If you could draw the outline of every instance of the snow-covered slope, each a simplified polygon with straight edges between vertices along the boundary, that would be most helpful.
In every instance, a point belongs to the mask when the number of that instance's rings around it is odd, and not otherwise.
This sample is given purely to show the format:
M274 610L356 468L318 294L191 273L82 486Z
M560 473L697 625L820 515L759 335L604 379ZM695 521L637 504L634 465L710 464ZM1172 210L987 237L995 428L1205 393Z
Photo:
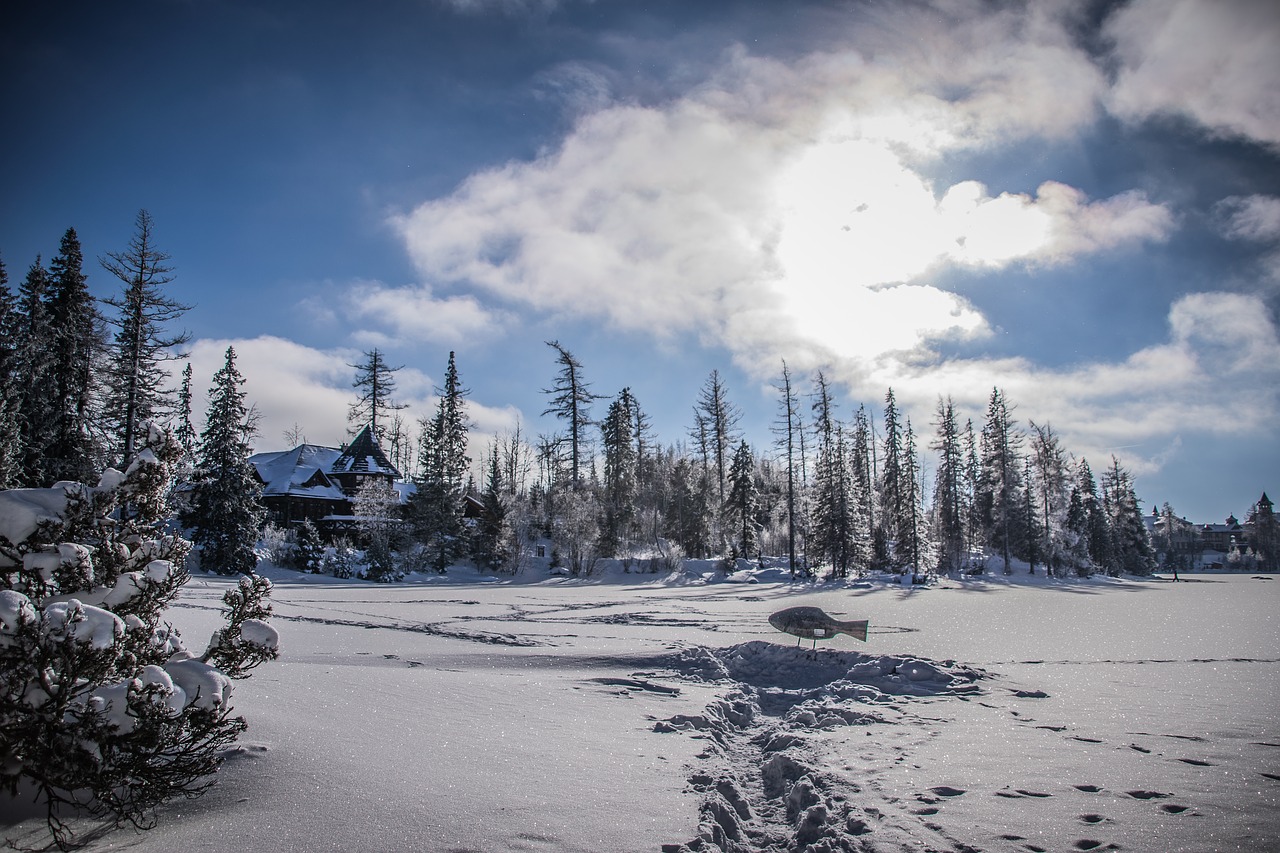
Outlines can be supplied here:
M906 588L876 582L817 587L756 576L757 583L705 583L701 576L621 576L606 582L565 580L513 583L462 572L394 587L276 573L274 597L284 656L236 685L234 702L251 727L205 798L169 805L151 832L118 831L94 841L90 848L148 851L475 850L678 850L712 838L737 849L894 850L1215 850L1280 848L1280 582L1257 576L1199 576L1189 583L1100 580L1062 584L1018 575ZM812 651L768 627L767 614L795 604L817 605L838 618L871 620L867 644L839 636ZM174 614L187 637L202 637L215 627L224 580L197 576ZM12 804L3 837L38 844L43 825Z

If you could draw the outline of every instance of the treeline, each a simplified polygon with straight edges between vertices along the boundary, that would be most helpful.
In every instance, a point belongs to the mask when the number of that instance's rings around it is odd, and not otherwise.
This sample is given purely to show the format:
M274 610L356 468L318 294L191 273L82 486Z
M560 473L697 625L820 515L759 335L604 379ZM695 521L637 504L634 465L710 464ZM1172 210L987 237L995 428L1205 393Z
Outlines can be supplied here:
M126 248L100 258L100 267L119 282L119 292L98 302L89 292L80 241L74 229L67 230L47 267L37 256L14 294L4 263L0 260L0 488L47 487L58 481L90 482L107 466L119 467L134 456L147 421L176 418L187 426L181 437L189 451L195 444L190 422L190 394L183 398L171 386L166 362L179 357L188 334L167 329L189 309L163 292L173 278L168 256L156 247L153 220L145 210L137 214L136 231Z
M441 569L462 556L496 569L517 567L535 540L549 541L553 562L587 575L601 558L618 558L630 567L672 567L685 557L733 560L784 555L794 576L814 576L824 570L839 578L875 570L931 572L1013 571L1016 565L1058 576L1149 574L1156 564L1130 473L1113 457L1098 478L1086 459L1073 457L1048 424L1018 424L1001 389L993 389L983 421L962 420L950 398L939 399L928 438L922 438L889 389L879 413L860 405L851 418L841 418L831 385L821 372L802 390L784 363L778 383L778 413L768 447L752 447L739 427L740 416L718 371L711 372L694 402L691 426L679 442L662 444L653 433L649 416L629 387L610 398L594 392L581 362L559 341L548 342L558 371L545 393L546 410L561 428L532 440L521 432L497 437L478 460L482 483L471 476L464 396L452 352L436 414L421 421L416 442L383 430L416 484L402 538L390 547ZM366 355L356 387L383 389L381 403L364 396L352 410L365 420L392 420L393 371L375 350ZM462 509L467 496L485 507L474 527L463 523Z

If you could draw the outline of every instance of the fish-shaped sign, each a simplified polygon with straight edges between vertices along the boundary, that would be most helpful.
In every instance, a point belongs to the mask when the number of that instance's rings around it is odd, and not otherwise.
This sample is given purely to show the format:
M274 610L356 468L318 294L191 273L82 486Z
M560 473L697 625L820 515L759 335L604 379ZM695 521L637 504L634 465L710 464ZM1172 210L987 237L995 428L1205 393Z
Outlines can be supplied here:
M818 607L808 606L796 606L773 613L769 618L769 622L775 629L802 638L813 639L815 648L817 639L826 639L842 633L865 642L867 638L869 620L840 621L833 618Z

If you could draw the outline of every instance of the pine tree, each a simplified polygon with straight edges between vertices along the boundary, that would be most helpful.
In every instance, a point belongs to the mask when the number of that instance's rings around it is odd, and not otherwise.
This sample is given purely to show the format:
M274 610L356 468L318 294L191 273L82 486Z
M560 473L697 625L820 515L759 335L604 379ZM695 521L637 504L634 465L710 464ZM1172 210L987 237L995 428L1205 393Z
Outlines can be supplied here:
M297 534L294 567L299 571L307 573L318 574L322 572L324 557L324 547L319 533L314 523L310 519L306 519L297 527Z
M8 284L7 270L0 259L0 489L16 488L19 484L22 447L19 421L22 379L19 367L20 318L13 295Z
M756 516L758 492L756 487L754 458L747 442L742 440L734 453L729 472L729 492L727 498L727 512L732 522L734 556L748 558L758 552L758 527Z
M358 392L357 400L348 407L348 430L351 435L357 434L365 425L369 425L375 437L382 443L386 437L387 419L394 412L406 408L405 404L395 403L393 398L396 388L394 376L403 366L389 367L383 354L376 348L364 353L364 360L358 364L347 365L357 371L353 386Z
M872 442L870 422L864 406L860 406L854 418L853 430L849 444L850 495L855 529L858 533L851 562L860 569L870 568L875 559L875 523L874 510L876 502L875 485L872 462Z
M153 233L154 223L147 210L140 210L136 219L136 232L123 252L109 254L99 263L123 283L124 289L119 296L102 300L118 312L108 321L117 329L105 367L106 397L104 410L107 414L109 431L116 446L110 450L111 458L121 461L132 457L142 423L168 411L170 392L164 387L168 377L163 362L184 356L177 349L189 340L189 333L167 334L164 327L180 318L190 308L163 294L162 288L173 281L172 268L166 265L171 256L156 249Z
M605 418L600 424L604 458L604 480L603 484L600 552L603 557L613 557L628 551L637 512L636 501L636 446L633 432L636 410L629 388L624 388L610 405Z
M89 290L83 268L82 250L75 229L68 229L62 238L59 253L50 264L49 312L51 325L54 430L51 444L47 451L48 479L86 481L98 467L100 454L90 428L93 417L94 366L99 353L105 345L101 318Z
M416 538L426 546L432 567L442 574L456 558L467 554L466 532L463 522L463 504L470 461L467 451L469 436L469 424L464 401L469 392L460 381L454 352L450 352L443 387L438 389L439 400L434 418L421 423L422 431L415 493L409 500L409 513Z
M261 501L261 486L253 467L248 461L252 431L250 414L244 403L243 379L236 367L234 348L227 347L224 366L215 374L210 390L205 429L201 435L190 507L183 521L192 529L192 542L199 551L202 567L220 574L252 574L258 563L254 549L265 514Z
M928 554L929 546L923 508L923 490L921 482L921 472L914 431L908 417L905 425L902 461L902 473L904 508L902 519L897 526L899 531L897 545L904 559L909 560L913 573L920 572Z
M50 282L41 260L38 256L21 286L18 309L21 315L17 328L16 374L19 378L17 415L22 458L17 478L21 485L35 487L51 485L48 469L49 450L57 434L56 379L51 345L53 336L52 320L48 310L47 299Z
M547 345L557 352L556 362L561 366L555 384L541 392L550 396L550 405L543 411L543 415L551 414L567 423L568 435L556 442L569 444L569 478L574 487L579 486L587 451L587 429L592 423L590 412L591 404L601 396L591 393L589 384L585 380L582 364L564 347L557 341L547 341Z
M830 562L835 577L842 577L848 574L854 554L854 528L847 447L842 427L836 421L830 390L824 375L820 372L816 375L813 406L816 455L810 533L808 539L808 550L816 559Z

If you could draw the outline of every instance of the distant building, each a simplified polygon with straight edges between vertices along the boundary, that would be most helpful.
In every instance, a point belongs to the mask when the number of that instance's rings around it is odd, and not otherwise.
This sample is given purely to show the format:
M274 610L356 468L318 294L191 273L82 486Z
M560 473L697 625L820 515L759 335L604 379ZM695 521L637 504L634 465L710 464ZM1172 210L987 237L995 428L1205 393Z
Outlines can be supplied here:
M401 472L390 462L369 426L365 426L343 449L304 443L289 450L259 453L250 457L263 487L262 501L268 512L269 521L280 527L293 527L308 519L325 532L331 534L348 529L354 519L354 503L359 490L370 481L383 481L397 490L404 504L414 487L402 482Z

